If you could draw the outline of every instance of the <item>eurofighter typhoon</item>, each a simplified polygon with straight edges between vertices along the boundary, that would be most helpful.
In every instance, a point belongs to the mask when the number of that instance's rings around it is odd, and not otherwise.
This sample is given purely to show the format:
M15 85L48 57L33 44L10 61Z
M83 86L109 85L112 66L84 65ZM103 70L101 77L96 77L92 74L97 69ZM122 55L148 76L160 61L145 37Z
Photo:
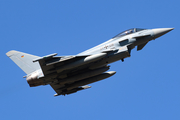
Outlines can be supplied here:
M13 50L6 53L6 55L20 67L27 75L25 76L28 83L30 87L34 87L42 85L50 85L54 89L56 93L54 96L71 94L84 89L91 88L87 84L93 83L107 78L112 76L117 72L113 71L108 71L110 67L107 65L116 61L120 60L124 61L125 58L130 57L131 53L131 50L137 46L137 50L141 50L148 42L157 38L167 33L174 29L172 28L145 29L134 28L125 31L117 35L111 39L101 44L83 52L76 55L66 56L57 56L57 53L52 54L42 57L37 56L17 51Z

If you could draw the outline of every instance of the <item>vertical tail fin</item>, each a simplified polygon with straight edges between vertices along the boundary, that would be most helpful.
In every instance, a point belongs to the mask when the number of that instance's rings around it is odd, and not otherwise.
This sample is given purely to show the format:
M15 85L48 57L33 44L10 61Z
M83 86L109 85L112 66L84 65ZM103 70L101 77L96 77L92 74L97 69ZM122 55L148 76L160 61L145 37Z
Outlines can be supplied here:
M38 62L33 63L33 59L35 59L39 57L37 56L36 56L25 53L13 50L6 53L6 55L14 62L27 74L29 74L41 68L40 67L40 66Z

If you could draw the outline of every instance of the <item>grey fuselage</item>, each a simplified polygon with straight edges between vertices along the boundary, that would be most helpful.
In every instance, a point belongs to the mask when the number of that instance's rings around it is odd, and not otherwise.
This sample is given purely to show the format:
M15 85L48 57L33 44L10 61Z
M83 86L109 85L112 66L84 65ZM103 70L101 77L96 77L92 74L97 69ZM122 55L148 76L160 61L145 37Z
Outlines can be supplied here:
M96 63L90 68L102 66L116 61L120 60L124 61L124 58L129 57L130 57L130 53L133 48L135 48L135 46L142 47L140 50L150 41L155 39L165 34L173 29L174 28L167 28L149 29L144 29L135 28L124 31L113 38L101 44L94 47L83 52L78 54L79 55L87 55L87 54L91 55L100 53L108 51L107 52L107 56L102 60L97 63ZM128 51L128 53L126 54L117 54L124 48L122 47L126 47ZM109 50L109 54L108 52Z
M144 30L126 35L113 38L99 45L87 50L83 52L78 54L79 55L85 55L89 54L89 55L101 53L106 51L108 52L109 50L109 53L103 60L98 62L98 64L94 64L93 66L97 66L97 67L105 65L116 61L121 60L127 57L130 57L130 51L136 46L149 42L151 40L155 39L153 30L151 29L147 29L149 30ZM129 53L127 54L121 55L123 54L118 54L118 53L123 47L127 47Z
M109 77L115 74L117 72L113 71L106 72L109 68L108 64L120 60L124 61L124 58L130 57L131 53L131 50L137 46L137 50L143 49L146 44L150 41L155 39L167 33L174 29L172 28L145 29L133 28L121 33L109 40L99 45L85 51L76 55L70 56L56 56L57 54L53 54L42 57L40 57L13 50L5 54L9 57L27 74L26 79L30 87L35 87L41 85L45 85L50 84L51 86L56 92L55 96L60 95L64 95L69 94L85 89L90 88L90 86L83 86L91 83L96 82Z

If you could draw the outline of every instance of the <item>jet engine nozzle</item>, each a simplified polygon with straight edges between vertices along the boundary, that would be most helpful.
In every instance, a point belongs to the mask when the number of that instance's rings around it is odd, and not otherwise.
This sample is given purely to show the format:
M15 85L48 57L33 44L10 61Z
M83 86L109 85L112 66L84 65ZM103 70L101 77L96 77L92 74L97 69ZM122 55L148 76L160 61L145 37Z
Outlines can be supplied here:
M39 73L40 72L36 71L34 72L26 78L27 81L31 88L32 87L39 86L40 85L44 85L44 83L42 81L38 79L39 75Z
M155 39L169 32L175 28L159 28L157 29L152 29L152 30L154 34L153 36L154 38Z

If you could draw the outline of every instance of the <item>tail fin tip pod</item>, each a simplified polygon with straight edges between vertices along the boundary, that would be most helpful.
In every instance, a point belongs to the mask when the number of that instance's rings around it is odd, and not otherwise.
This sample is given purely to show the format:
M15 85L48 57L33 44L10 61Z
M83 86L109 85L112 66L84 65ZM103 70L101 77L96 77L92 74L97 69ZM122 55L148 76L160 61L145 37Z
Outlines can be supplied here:
M37 56L21 52L13 50L10 51L5 54L16 64L27 74L29 74L41 68L40 67L40 66L38 62L33 63L33 59L35 59L39 57L40 56Z

